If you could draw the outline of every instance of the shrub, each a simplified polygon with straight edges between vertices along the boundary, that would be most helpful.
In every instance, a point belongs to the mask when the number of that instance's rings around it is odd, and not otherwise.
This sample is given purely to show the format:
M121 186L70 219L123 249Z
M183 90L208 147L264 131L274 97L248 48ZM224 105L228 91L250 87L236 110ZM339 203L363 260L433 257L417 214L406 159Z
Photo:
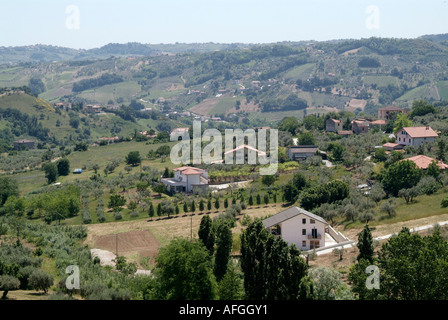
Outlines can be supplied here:
M6 299L7 294L9 291L16 290L20 287L20 282L17 278L10 275L1 275L0 278L0 288L3 292L2 299Z
M49 274L42 270L37 270L31 274L28 280L31 287L36 290L42 290L46 294L49 288L53 285L53 280L54 282L53 276Z
M432 176L424 176L417 185L417 187L420 191L420 192L424 194L429 195L433 194L437 192L440 186L436 179Z
M444 208L448 207L448 198L444 198L441 202L441 207Z
M121 211L118 210L114 210L114 216L115 220L121 220L123 217Z
M130 217L134 218L139 217L140 213L137 211L131 211L130 213Z
M398 196L404 198L406 202L406 204L410 204L408 203L413 202L414 199L421 194L420 189L416 187L412 187L412 188L405 189L401 189L398 193Z
M392 217L396 215L396 203L395 198L391 198L383 202L380 206L380 212L387 213L389 217Z

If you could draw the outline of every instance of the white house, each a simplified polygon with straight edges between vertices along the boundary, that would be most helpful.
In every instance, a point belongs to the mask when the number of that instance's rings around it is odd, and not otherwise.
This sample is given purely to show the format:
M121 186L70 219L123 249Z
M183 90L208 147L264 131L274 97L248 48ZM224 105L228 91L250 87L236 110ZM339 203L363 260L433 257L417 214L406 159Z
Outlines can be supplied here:
M323 218L296 206L295 206L263 220L263 225L271 232L282 237L288 244L295 244L298 249L304 251L325 247L325 233L328 232L329 225Z
M208 171L202 169L191 167L185 166L173 170L175 174L174 178L164 178L160 180L167 188L168 192L192 192L195 187L199 188L203 188L208 186L209 181L208 176Z
M439 135L429 126L425 127L404 127L398 131L397 136L396 143L406 146L414 146L418 147L425 142L433 142Z

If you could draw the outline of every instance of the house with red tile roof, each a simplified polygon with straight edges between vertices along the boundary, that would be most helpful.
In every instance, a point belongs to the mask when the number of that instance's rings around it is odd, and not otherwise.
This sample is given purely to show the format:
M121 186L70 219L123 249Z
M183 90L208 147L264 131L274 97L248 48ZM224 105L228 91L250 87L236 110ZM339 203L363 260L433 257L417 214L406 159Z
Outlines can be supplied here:
M383 148L387 150L388 151L396 151L401 150L403 149L403 145L398 144L394 143L389 143L391 142L383 144Z
M172 193L179 192L185 192L189 193L194 191L194 188L206 188L209 182L208 175L208 171L198 168L188 166L184 166L173 170L175 174L174 178L164 178L160 180L166 186L168 191Z
M423 155L416 155L418 156L411 157L400 161L403 161L408 160L414 162L417 166L417 167L421 169L426 170L433 161L435 161L438 167L442 170L448 169L448 165L443 163L442 161L439 161L433 158Z
M398 131L397 136L396 143L406 146L412 146L419 147L422 143L427 142L433 142L439 135L429 126L424 127L405 127Z

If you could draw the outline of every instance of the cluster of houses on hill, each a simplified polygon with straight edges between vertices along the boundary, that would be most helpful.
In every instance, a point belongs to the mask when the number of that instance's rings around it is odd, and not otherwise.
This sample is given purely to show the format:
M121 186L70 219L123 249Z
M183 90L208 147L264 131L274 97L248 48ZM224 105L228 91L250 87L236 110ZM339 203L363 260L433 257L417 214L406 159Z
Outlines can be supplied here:
M351 130L344 130L342 121L337 119L328 119L325 124L327 132L334 132L342 136L347 136L353 134L358 134L367 133L370 129L379 127L381 131L382 126L386 125L386 121L390 119L394 114L401 113L407 113L404 109L392 105L378 109L378 120L371 120L358 118L351 122L352 128Z
M344 130L342 121L337 119L327 119L325 125L326 132L333 132L346 137L353 134L361 134L366 133L371 129L377 127L381 128L394 114L401 113L406 113L406 110L393 106L387 106L378 110L378 120L356 119L351 122L352 130ZM382 145L386 152L397 151L404 152L404 147L409 146L418 147L423 143L434 142L439 135L429 126L422 126L420 127L403 127L395 135L396 140L395 143L389 142ZM289 147L289 158L293 161L302 161L319 154L326 160L326 154L319 150L317 146L310 146L301 145ZM418 167L425 169L434 159L429 160L421 157L417 159L410 158L409 160L414 161L415 159ZM445 164L440 164L441 169L445 169ZM423 158L428 164L422 164Z

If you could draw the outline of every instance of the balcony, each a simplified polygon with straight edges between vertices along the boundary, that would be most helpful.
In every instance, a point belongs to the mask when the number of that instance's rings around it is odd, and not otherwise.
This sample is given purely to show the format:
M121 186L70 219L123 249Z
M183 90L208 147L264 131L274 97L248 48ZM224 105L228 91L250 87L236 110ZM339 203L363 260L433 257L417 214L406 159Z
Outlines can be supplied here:
M308 239L310 240L311 239L320 239L318 240L322 239L322 236L319 234L315 235L308 235Z

